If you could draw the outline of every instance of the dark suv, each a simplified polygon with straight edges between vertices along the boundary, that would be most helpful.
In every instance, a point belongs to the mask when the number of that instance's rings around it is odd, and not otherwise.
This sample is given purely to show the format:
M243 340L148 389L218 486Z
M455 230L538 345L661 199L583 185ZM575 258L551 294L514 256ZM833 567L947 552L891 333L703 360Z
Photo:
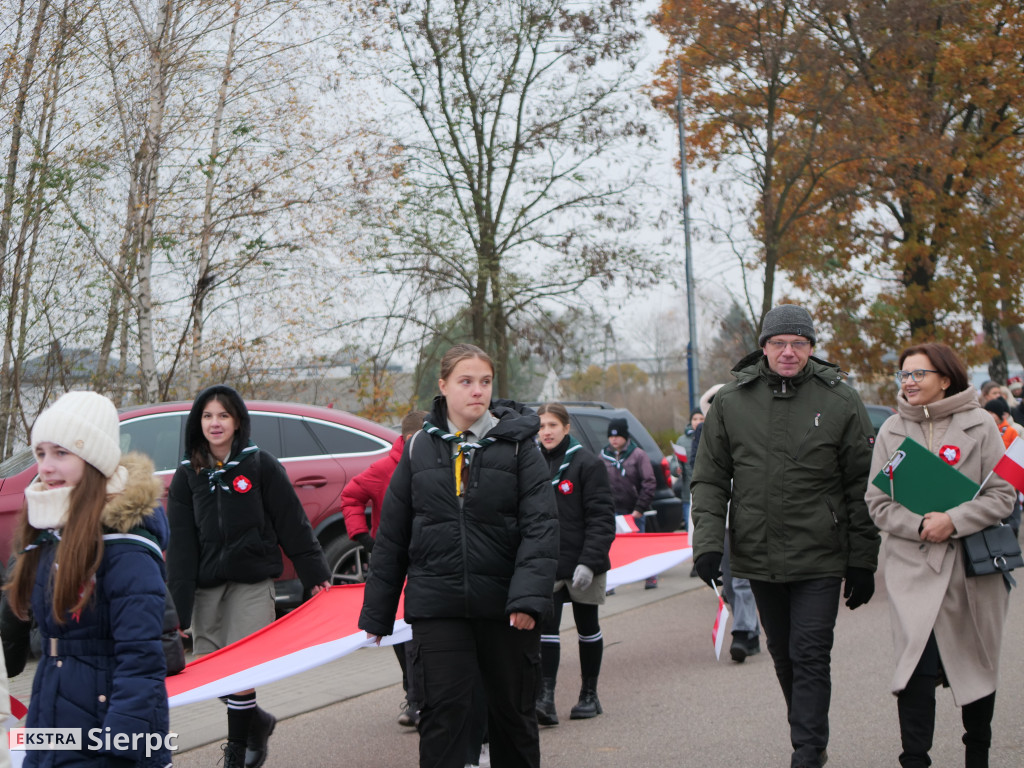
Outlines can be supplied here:
M571 432L583 446L597 455L607 443L608 421L617 418L626 418L631 438L649 455L657 486L651 508L657 512L657 530L661 532L674 532L682 525L682 501L672 493L667 463L660 448L640 421L628 409L616 408L606 402L590 401L559 401L570 412ZM531 407L537 408L542 403L526 403Z

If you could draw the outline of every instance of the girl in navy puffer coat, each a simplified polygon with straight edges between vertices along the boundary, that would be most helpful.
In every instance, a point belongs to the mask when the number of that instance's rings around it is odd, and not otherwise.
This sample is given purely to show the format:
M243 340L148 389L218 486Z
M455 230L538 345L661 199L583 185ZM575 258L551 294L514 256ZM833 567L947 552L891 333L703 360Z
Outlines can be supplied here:
M5 629L16 615L27 632L29 610L38 623L43 638L43 655L37 667L26 723L27 728L81 728L81 742L77 750L27 751L24 766L166 766L171 765L165 658L161 643L165 596L162 554L168 535L167 521L157 504L163 488L146 456L120 453L118 412L110 400L90 391L66 394L38 418L31 433L40 476L26 491L26 509L19 526L21 547L7 594ZM22 648L17 638L4 637L5 649ZM8 669L21 667L25 659L8 657Z

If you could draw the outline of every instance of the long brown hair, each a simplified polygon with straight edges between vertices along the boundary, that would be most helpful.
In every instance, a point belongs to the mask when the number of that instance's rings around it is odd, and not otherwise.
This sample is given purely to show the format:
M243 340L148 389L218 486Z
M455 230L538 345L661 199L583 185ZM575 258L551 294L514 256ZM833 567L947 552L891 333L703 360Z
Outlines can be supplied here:
M232 418L237 431L242 420L241 414L233 400L215 391L200 404L200 413L213 401L217 401ZM210 450L208 441L203 437L193 448L190 456L192 467L197 473L203 469L210 466L212 454ZM235 448L233 443L232 452Z
M70 492L68 517L56 550L54 562L60 565L49 574L53 589L52 611L56 622L63 624L69 614L80 611L91 599L94 588L94 577L103 558L102 515L107 499L107 478L93 466L86 462L81 480ZM9 584L5 587L9 604L16 615L23 619L27 619L41 553L38 547L24 552L24 547L35 542L41 531L29 524L26 503L20 515L15 545L19 552Z

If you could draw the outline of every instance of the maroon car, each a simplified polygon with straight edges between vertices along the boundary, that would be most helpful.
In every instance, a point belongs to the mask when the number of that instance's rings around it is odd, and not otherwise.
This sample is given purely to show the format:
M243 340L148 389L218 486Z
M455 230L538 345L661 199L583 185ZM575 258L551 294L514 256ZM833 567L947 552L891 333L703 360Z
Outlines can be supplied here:
M322 546L336 584L364 581L367 559L362 547L348 538L340 506L340 494L348 480L388 452L399 433L341 410L300 404L265 401L246 401L251 420L251 438L256 444L281 460ZM167 488L184 452L184 427L192 402L177 402L121 409L121 450L143 452L153 459L156 470ZM0 557L7 563L17 516L23 504L24 491L36 475L35 462L30 448L25 447L0 465ZM285 571L276 584L278 609L292 608L302 600L302 587L289 560L285 557Z

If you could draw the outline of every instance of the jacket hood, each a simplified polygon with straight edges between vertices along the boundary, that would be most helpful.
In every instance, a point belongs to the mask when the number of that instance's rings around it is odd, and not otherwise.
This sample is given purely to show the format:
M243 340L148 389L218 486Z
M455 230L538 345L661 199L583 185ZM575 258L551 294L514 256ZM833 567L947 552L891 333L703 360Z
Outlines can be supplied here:
M745 355L732 369L731 373L742 385L756 378L761 378L769 382L779 381L783 378L769 368L767 358L762 350L758 349ZM799 383L812 377L817 376L826 382L841 380L848 375L835 364L811 355L805 367L795 376L788 379L795 383Z
M515 401L504 399L491 400L489 410L499 420L487 436L516 442L531 438L539 431L540 421L535 411L531 408ZM439 395L434 398L428 421L436 425L447 425L447 408L445 396Z
M389 453L389 458L396 462L400 459L404 449L405 441L405 436L399 436L393 443Z
M966 390L927 405L913 405L908 402L901 387L897 397L897 406L899 414L908 421L919 422L947 418L956 413L982 408L978 401L978 394L972 386Z
M168 527L165 516L156 512L164 489L162 481L154 475L154 467L152 461L144 455L137 453L129 453L122 456L121 465L125 467L128 473L125 490L109 499L102 513L102 525L119 533L126 533L137 527L143 527L155 535L162 547L166 547L168 539Z
M223 384L211 386L199 393L194 402L186 422L185 433L185 456L190 458L195 447L207 444L202 432L202 411L207 402L212 398L221 399L234 405L240 416L238 428L232 444L231 456L237 455L240 450L249 444L251 427L251 423L247 408L243 399L235 390L228 386Z

